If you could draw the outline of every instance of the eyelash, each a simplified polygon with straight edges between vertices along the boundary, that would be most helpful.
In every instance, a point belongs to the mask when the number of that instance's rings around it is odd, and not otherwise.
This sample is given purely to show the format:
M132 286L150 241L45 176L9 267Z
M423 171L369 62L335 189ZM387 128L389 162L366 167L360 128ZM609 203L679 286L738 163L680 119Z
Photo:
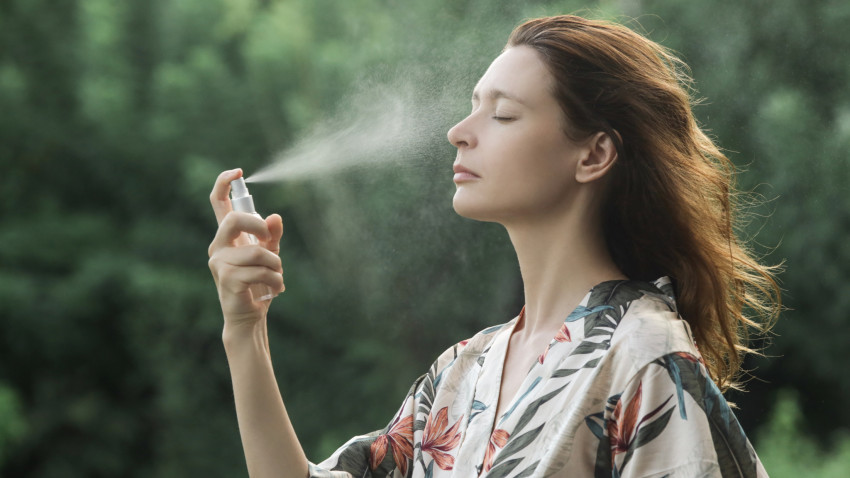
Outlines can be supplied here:
M507 117L493 116L492 118L498 121L511 121L515 119L516 118L511 117Z

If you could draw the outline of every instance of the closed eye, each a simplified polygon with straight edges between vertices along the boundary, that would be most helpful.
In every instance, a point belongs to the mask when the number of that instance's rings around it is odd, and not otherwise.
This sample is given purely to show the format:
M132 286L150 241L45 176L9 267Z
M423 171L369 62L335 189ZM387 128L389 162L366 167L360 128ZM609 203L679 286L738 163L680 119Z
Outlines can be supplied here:
M507 122L512 121L516 118L511 117L493 116L493 120L494 119L501 122Z

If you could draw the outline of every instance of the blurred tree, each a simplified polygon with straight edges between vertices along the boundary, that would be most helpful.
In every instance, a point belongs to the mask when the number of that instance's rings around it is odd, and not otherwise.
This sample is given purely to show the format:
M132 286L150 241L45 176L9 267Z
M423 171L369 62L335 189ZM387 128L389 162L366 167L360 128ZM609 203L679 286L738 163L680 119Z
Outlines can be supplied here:
M486 326L513 317L522 302L512 249L500 227L466 222L452 213L449 168L453 152L444 131L467 112L470 90L517 23L527 17L574 11L603 17L634 16L651 37L681 52L693 69L701 94L711 99L696 111L746 172L741 183L773 199L755 212L771 216L743 229L768 246L778 245L766 260L788 259L784 279L789 307L769 352L782 358L759 362L751 394L736 396L746 428L759 426L777 388L798 388L805 421L825 441L850 421L846 411L822 405L850 399L850 385L842 380L847 351L841 342L850 259L846 153L850 140L849 65L836 52L847 50L850 8L838 1L684 3L673 1L515 1L285 0L78 1L10 0L0 3L0 186L0 408L0 476L231 476L245 473L221 336L220 310L203 254L216 229L206 197L219 170L240 166L251 173L328 117L349 118L358 92L376 103L383 91L397 92L430 115L416 159L406 168L359 170L315 181L251 187L261 213L280 212L286 220L284 255L288 290L271 309L272 349L280 384L308 455L317 461L352 435L382 427L411 383L440 351Z

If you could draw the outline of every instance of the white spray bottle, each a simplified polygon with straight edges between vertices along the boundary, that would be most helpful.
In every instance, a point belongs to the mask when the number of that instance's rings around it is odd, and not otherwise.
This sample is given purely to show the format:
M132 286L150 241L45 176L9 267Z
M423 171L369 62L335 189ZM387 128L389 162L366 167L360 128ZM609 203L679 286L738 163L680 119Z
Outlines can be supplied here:
M249 193L244 178L241 177L230 182L231 190L231 202L234 211L251 214L262 219L255 209L252 197ZM271 300L274 296L268 286L264 284L251 284L250 289L255 301L264 301ZM259 243L258 239L252 234L244 233L247 237L250 244L255 245Z

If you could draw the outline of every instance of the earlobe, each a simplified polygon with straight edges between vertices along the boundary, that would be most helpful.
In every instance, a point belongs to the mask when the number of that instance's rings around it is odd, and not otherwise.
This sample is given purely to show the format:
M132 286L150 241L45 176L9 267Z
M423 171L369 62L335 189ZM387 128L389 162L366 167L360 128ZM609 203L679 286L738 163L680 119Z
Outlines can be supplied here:
M616 146L610 135L604 132L597 132L587 140L586 147L583 155L578 162L576 168L576 180L580 183L589 183L603 177L613 166L616 162L618 156ZM619 134L615 130L614 134Z

